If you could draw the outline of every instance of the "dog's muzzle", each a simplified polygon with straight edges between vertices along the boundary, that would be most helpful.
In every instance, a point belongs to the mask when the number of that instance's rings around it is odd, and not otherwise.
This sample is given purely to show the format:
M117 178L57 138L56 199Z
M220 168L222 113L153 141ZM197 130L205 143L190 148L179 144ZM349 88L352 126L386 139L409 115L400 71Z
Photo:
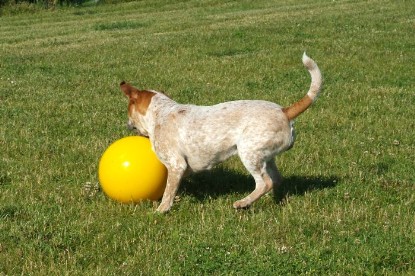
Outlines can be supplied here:
M133 131L138 135L140 136L147 137L148 137L148 136L147 132L143 132L132 123L132 121L128 121L127 124L127 126L128 130Z
M127 124L127 129L131 131L136 130L137 130L137 129L131 121L128 121Z

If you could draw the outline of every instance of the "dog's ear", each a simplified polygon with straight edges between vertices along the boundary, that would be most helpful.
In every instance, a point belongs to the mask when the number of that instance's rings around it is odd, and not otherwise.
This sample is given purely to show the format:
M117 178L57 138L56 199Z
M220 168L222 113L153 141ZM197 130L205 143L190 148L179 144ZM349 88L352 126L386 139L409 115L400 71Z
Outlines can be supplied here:
M149 91L143 90L141 91L134 87L124 81L120 82L120 87L124 94L128 97L130 102L130 106L134 104L137 108L137 109L140 114L145 115L152 98L156 93Z
M124 81L123 80L120 84L120 87L124 94L130 99L136 99L138 95L139 90L129 84Z

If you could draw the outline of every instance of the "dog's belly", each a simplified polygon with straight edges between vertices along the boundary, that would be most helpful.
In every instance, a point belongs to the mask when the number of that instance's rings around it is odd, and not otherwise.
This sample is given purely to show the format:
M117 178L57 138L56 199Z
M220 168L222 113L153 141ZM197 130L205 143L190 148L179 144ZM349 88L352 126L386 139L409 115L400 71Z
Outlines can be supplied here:
M205 147L204 149L200 149L189 154L185 156L189 170L193 172L203 171L205 170L209 170L216 165L224 161L230 157L236 154L237 150L236 144L234 146L223 149L223 147L221 151L217 151L217 148L213 148L209 149Z
M204 126L200 126L201 131L188 131L190 130L180 132L181 137L179 147L182 154L186 161L189 170L195 172L212 169L210 168L234 155L237 151L236 139L238 130L234 128L223 129L219 131L215 128L211 129Z

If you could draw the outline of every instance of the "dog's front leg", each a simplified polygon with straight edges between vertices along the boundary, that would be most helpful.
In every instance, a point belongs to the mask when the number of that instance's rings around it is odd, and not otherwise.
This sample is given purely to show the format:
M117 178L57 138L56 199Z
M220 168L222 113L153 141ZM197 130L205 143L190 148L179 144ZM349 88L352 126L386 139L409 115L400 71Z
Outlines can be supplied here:
M171 206L172 206L182 178L186 170L186 166L184 163L184 166L178 166L174 168L167 168L168 170L168 175L166 187L162 198L162 202L161 203L157 209L158 212L163 213L164 213L170 210Z

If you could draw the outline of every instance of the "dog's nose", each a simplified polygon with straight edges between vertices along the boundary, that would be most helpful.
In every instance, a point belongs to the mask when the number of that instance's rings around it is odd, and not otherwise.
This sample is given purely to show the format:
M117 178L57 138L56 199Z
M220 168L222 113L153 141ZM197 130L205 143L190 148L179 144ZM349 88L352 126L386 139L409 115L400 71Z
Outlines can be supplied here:
M128 130L136 130L136 126L135 128L134 124L131 124L133 123L129 121L128 120L127 125Z

